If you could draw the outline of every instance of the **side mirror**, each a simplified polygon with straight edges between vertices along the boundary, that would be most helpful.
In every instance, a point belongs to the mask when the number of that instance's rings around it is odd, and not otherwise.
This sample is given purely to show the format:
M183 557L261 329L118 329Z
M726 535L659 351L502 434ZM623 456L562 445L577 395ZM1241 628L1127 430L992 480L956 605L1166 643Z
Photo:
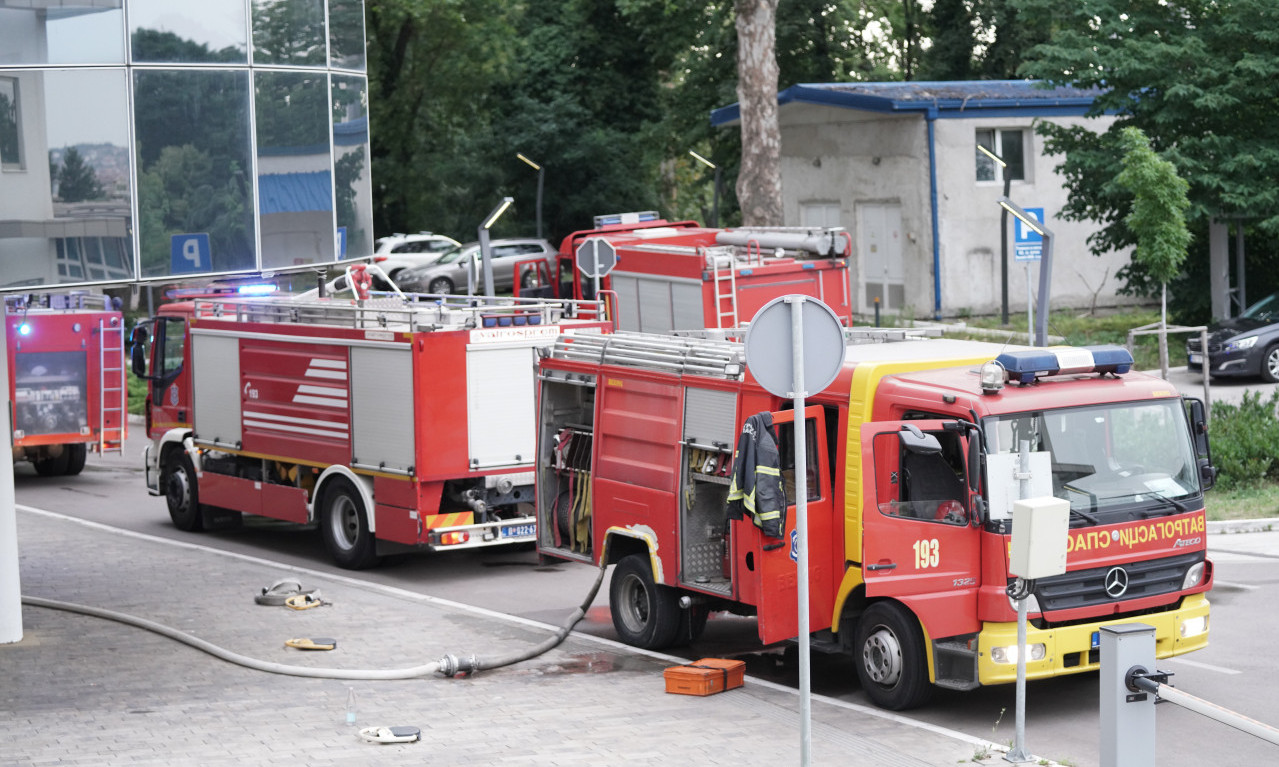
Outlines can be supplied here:
M1203 402L1197 399L1188 399L1191 435L1194 447L1202 485L1205 491L1210 489L1215 485L1216 469L1212 464L1211 451L1207 432L1206 409Z
M940 444L935 436L923 433L920 429L912 424L904 423L899 434L899 438L904 449L911 453L923 455L934 454L939 454L943 451Z

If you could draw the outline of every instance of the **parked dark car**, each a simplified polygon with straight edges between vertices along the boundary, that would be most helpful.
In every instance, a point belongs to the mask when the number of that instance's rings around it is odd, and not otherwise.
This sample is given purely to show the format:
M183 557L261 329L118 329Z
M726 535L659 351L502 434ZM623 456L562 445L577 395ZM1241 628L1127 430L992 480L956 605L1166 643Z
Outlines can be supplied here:
M1279 382L1279 293L1274 293L1248 307L1241 316L1211 324L1208 329L1209 377L1246 376L1259 376L1268 383ZM1187 341L1186 348L1188 369L1192 371L1202 370L1203 354L1200 339L1197 335Z
M467 269L472 269L476 292L483 292L483 271L479 264L479 243L470 243L448 251L432 265L402 270L394 279L401 291L434 294L465 293L468 283ZM533 259L541 259L546 263L548 271L553 268L556 250L548 241L534 238L493 239L490 243L494 287L496 292L512 291L514 284L516 264ZM526 270L521 277L526 288L534 277L532 270Z

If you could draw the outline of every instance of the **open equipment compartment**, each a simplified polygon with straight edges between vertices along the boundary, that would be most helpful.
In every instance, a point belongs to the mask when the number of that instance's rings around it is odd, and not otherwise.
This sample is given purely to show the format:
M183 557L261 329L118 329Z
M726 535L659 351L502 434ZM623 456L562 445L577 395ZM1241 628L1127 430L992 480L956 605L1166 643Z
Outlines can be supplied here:
M731 478L737 399L734 391L686 387L684 403L684 420L682 425L684 464L680 527L681 555L680 581L691 588L728 595L732 593L731 568L731 543L726 516L727 499Z
M539 546L589 560L593 554L590 524L590 497L595 408L596 380L594 375L581 375L559 370L546 370L539 375L542 392L539 418L538 461L543 477L551 477L552 481L538 483L537 512Z

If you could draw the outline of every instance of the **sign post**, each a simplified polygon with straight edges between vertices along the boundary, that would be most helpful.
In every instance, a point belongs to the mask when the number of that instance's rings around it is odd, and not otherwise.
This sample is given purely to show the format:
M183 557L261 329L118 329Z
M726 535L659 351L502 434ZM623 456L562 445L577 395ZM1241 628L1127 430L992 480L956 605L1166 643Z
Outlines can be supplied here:
M1014 256L1016 260L1027 262L1027 274L1028 316L1033 334L1030 345L1047 346L1047 323L1050 300L1053 232L1043 225L1044 213L1042 208L1022 209L1005 196L998 199L998 204L1017 218ZM1034 317L1030 292L1029 262L1033 260L1040 260L1039 283L1039 316L1036 322Z
M617 255L615 247L605 239L598 237L592 237L584 240L580 243L575 251L577 268L585 275L593 278L594 294L597 300L599 295L601 278L608 275L617 263Z
M746 334L745 349L747 367L763 388L776 396L792 398L794 411L795 494L796 520L794 546L798 551L798 628L801 706L801 765L811 765L811 713L809 567L807 524L807 443L805 410L809 384L817 393L829 386L842 367L846 345L843 328L832 309L817 299L802 295L787 295L772 300L759 311L751 322Z

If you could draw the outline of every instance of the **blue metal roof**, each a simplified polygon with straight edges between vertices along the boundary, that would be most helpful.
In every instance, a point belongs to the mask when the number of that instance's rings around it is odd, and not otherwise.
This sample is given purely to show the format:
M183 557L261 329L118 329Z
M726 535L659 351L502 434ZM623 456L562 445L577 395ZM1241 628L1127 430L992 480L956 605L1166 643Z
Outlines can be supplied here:
M327 211L332 210L332 183L329 171L297 173L265 174L258 178L259 201L259 210L261 215L296 212Z
M778 106L794 102L881 113L926 113L938 119L982 117L1083 115L1091 108L1098 91L1094 89L1046 86L1043 82L1030 80L1006 80L1002 81L890 82L807 83L792 86L778 93ZM740 120L739 103L712 110L711 122L714 127Z

